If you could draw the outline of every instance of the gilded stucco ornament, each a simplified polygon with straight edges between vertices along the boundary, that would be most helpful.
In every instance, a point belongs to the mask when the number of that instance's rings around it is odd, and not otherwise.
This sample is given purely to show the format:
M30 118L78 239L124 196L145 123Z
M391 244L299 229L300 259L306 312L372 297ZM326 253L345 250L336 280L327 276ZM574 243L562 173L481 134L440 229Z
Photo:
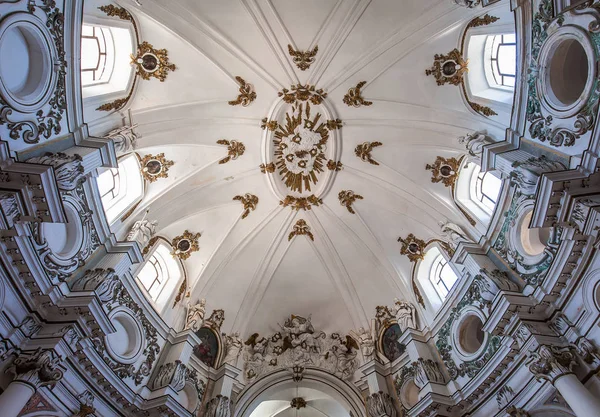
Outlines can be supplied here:
M289 54L292 58L294 63L300 70L304 71L310 68L310 66L315 60L316 55L318 51L318 46L316 45L312 50L308 51L303 51L295 50L292 45L288 44L288 50Z
M296 197L289 195L285 197L285 199L280 201L280 205L284 207L290 206L293 210L299 211L300 209L305 210L311 210L313 206L318 206L323 204L323 200L319 198L312 194L307 197Z
M230 140L221 139L217 140L217 144L224 145L228 147L228 155L220 160L219 159L219 164L224 164L232 160L236 160L240 156L244 154L245 150L245 145L241 142L233 140L229 141Z
M380 165L377 161L373 159L371 153L375 147L378 147L383 145L381 142L375 141L373 142L365 142L356 146L355 151L356 156L360 158L362 161L367 162L373 165Z
M142 168L141 173L144 178L150 182L154 182L161 178L167 178L168 174L169 168L174 165L174 162L166 159L164 153L161 153L157 155L148 154L140 159L140 164Z
M131 63L140 77L145 80L150 80L152 77L164 82L169 72L176 71L176 66L170 63L168 57L168 53L166 49L155 49L152 44L145 41L138 45L138 47L136 55L131 55Z
M442 182L446 187L450 187L453 189L458 178L458 174L462 158L446 158L438 156L433 164L426 164L426 169L432 171L431 183L437 183Z
M245 107L249 106L257 97L257 95L252 84L247 83L244 79L237 75L235 78L239 85L239 93L238 97L234 100L228 102L229 105L234 106L241 105Z
M183 234L174 238L171 243L171 245L173 250L171 254L175 257L183 260L187 259L192 255L190 254L199 250L198 240L201 236L201 233L192 233L187 230L185 230Z
M372 106L370 105L374 104L370 101L365 100L362 96L362 92L361 89L366 85L366 81L361 81L354 87L349 89L347 93L343 98L343 102L350 107Z
M291 241L292 238L296 236L305 235L309 237L311 241L314 241L314 236L311 231L311 229L308 225L304 219L299 219L293 227L293 229L290 233L288 237L288 241Z
M357 194L350 190L343 190L338 193L338 198L341 205L346 207L346 208L350 213L355 214L355 212L352 206L356 200L362 200L363 196Z
M260 199L255 195L247 193L243 195L238 195L233 198L234 201L239 201L242 203L244 210L241 218L244 219L248 216L251 210L254 211Z

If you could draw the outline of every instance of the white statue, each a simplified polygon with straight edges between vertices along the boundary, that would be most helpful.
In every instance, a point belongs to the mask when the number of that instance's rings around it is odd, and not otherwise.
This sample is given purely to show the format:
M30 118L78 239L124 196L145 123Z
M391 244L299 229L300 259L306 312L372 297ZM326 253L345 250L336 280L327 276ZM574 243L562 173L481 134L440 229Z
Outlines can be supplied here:
M234 366L237 364L237 360L243 346L243 343L238 332L231 335L226 335L225 341L226 355L223 362Z
M402 301L396 298L395 300L395 315L397 323L402 331L404 331L408 328L416 329L416 310L413 304L408 302Z
M138 136L133 130L138 124L131 126L127 126L115 129L104 136L113 140L115 149L117 155L122 155L130 152L134 150Z
M357 341L358 340L363 357L365 362L367 362L374 358L375 354L375 339L373 336L372 331L367 330L363 327L359 327L358 332L351 332Z
M142 249L146 247L152 237L156 234L158 222L156 220L152 221L145 219L149 211L150 210L146 210L146 212L141 220L136 221L130 231L126 238L127 241L137 241L139 245Z
M198 303L194 305L188 304L188 313L187 313L185 329L189 329L196 332L203 326L205 313L205 308L206 300L202 298Z
M470 243L471 240L461 227L449 221L439 222L441 229L442 234L446 237L448 242L453 249L456 249L459 243L465 241Z

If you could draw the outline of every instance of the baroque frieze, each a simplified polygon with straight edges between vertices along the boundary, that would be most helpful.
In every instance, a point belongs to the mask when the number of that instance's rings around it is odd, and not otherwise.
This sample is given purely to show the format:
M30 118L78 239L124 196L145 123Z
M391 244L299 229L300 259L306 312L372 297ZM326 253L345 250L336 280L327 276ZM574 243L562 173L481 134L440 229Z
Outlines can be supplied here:
M241 105L245 107L249 106L257 97L257 95L252 84L247 83L242 77L236 76L235 78L240 87L239 88L239 94L236 99L228 102L229 105L234 106Z
M227 150L228 152L227 156L219 160L219 164L224 164L232 160L236 160L240 156L244 154L245 150L245 146L242 142L234 140L229 140L221 139L217 140L217 144L223 145L227 146Z
M373 142L365 142L356 146L355 151L356 156L360 158L362 161L367 162L373 165L380 165L377 161L373 159L371 153L375 147L378 147L383 145L381 142L375 141Z
M352 107L371 106L373 103L370 101L368 101L363 98L361 89L366 85L366 81L361 81L354 87L350 88L345 96L344 95L343 101L347 106Z
M201 237L201 233L193 233L185 230L183 234L174 238L171 243L173 256L182 260L185 260L189 258L193 252L197 252L200 248L197 240Z
M293 227L288 237L288 241L291 241L293 237L298 236L304 235L308 237L312 241L314 241L314 236L311 231L311 229L308 225L304 219L299 219Z
M234 201L239 201L242 203L244 210L241 218L244 219L248 216L251 210L254 211L260 199L255 195L247 193L243 195L238 195L233 198Z
M304 71L310 68L310 66L314 63L316 55L318 51L318 47L317 45L311 50L307 51L303 51L295 50L292 46L288 44L288 50L289 54L292 58L294 63L300 70Z

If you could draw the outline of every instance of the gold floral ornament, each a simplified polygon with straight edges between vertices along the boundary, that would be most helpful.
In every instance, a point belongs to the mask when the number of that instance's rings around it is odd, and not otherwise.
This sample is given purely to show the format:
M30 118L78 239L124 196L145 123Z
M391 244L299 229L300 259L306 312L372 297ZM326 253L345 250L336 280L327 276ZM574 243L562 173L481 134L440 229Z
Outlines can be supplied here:
M381 142L376 141L374 142L365 142L359 145L355 149L355 155L365 162L368 162L373 165L379 165L379 163L373 159L371 153L373 148L377 147L382 146Z
M402 246L400 252L401 255L406 255L411 262L416 262L420 260L424 259L424 249L426 245L425 241L417 238L411 233L404 239L401 237L398 238L398 242L401 242Z
M238 195L233 198L234 201L239 201L243 204L244 210L241 218L244 219L248 216L251 210L254 211L260 199L255 195L248 193L247 192L244 196Z
M339 192L338 197L341 205L346 207L350 213L355 214L354 208L353 210L352 205L356 200L362 200L363 196L356 194L350 190L343 190Z
M426 75L433 75L435 78L438 86L441 86L447 83L454 85L460 85L464 75L468 70L468 61L464 60L459 50L455 49L446 55L440 54L435 54L433 66L425 71Z
M169 63L168 57L168 53L166 49L154 49L153 45L144 41L138 47L136 56L131 55L131 63L136 69L137 74L144 80L150 80L151 77L157 78L162 82L164 82L169 71L176 71L176 65Z
M289 104L293 104L299 101L304 102L310 100L311 104L317 105L321 104L327 96L327 93L320 89L316 89L316 87L308 84L305 85L299 84L291 86L291 91L285 88L280 92L278 92L278 96L282 97L283 101Z
M236 80L240 86L239 89L239 93L240 93L236 99L228 102L229 105L233 106L240 105L240 104L244 107L246 107L252 103L257 97L257 95L252 84L247 83L244 79L239 76L235 76Z
M161 153L157 155L153 155L149 154L144 156L140 161L141 169L141 173L144 178L150 182L154 182L160 178L167 178L168 174L169 168L174 165L174 162L165 158L164 153Z
M176 257L182 260L188 259L192 255L190 254L199 250L198 240L202 235L199 233L192 233L185 229L183 235L175 237L172 241L171 244L173 252L171 253L173 257Z
M243 143L238 141L233 140L231 141L223 139L219 139L221 140L217 140L217 144L224 145L228 146L228 154L224 159L219 160L219 164L225 164L231 160L236 160L239 156L243 155L245 151L245 147Z
M304 51L294 50L293 46L288 43L288 50L290 55L293 59L293 61L300 70L304 71L309 69L310 65L315 62L315 57L318 51L318 46L316 46L310 51Z
M313 242L314 240L314 236L311 231L311 229L307 224L305 220L301 219L299 219L293 227L293 229L290 233L288 237L288 241L292 241L290 240L295 236L305 235L309 237Z
M438 156L434 164L426 164L426 169L432 171L432 177L431 179L432 183L437 183L442 182L445 186L454 188L458 175L459 168L463 157L459 159L453 158L445 158Z
M293 210L299 211L300 209L305 210L311 210L313 205L317 207L323 203L322 199L317 197L312 193L309 197L296 197L288 195L285 199L280 201L280 205L284 207L290 206Z
M264 163L260 165L261 172L264 174L269 173L273 173L275 170L275 165L272 161L271 163L265 164Z
M273 131L277 130L278 126L278 122L273 120L272 121L268 121L268 117L267 119L266 117L261 120L261 129L265 130L266 129Z
M366 81L361 81L354 87L349 89L347 94L343 97L343 102L349 106L352 107L370 106L373 104L371 101L367 101L362 97L361 92L362 86L366 85Z
M343 166L342 162L340 161L329 160L327 164L328 169L334 171L338 171L342 170Z

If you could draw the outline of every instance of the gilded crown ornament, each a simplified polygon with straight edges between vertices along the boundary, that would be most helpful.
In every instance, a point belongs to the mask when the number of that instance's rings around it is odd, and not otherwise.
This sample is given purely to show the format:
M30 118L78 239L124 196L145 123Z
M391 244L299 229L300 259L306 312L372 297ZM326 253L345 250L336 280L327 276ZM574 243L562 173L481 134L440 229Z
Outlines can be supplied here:
M292 45L288 44L288 50L290 55L293 59L293 61L300 70L304 71L310 68L310 65L315 62L315 57L318 51L318 46L316 45L312 50L308 51L303 51L295 50Z
M362 86L366 85L366 81L361 81L354 87L349 89L347 94L344 97L342 101L350 107L372 106L370 105L374 104L370 101L365 100L362 96L361 92Z
M422 240L417 238L414 234L410 233L406 238L399 237L398 240L402 245L400 252L401 255L406 255L411 262L416 262L424 258L424 250L426 246L426 242Z
M426 164L426 169L432 171L432 177L431 179L432 183L437 183L442 182L445 186L454 188L458 176L459 170L463 157L459 158L445 158L438 156L433 164Z
M161 178L167 178L168 174L169 168L174 165L174 162L166 159L164 153L161 153L157 155L153 155L149 154L144 156L140 161L141 169L141 173L144 178L150 182L154 182Z
M441 86L447 83L454 85L460 85L464 75L468 70L468 61L464 60L461 53L457 48L445 55L441 54L435 54L433 66L425 71L426 75L433 75L435 78L438 86Z
M309 227L304 219L299 219L293 227L293 229L290 233L288 237L288 241L291 241L293 237L303 235L305 235L310 238L311 241L314 241L314 236L311 231L311 228Z
M249 106L257 97L257 95L252 84L247 83L244 79L237 75L235 78L239 85L239 93L240 93L236 99L228 102L229 105L234 106L241 105L245 107Z
M201 236L201 233L192 233L187 230L185 230L183 234L174 238L171 243L172 249L172 256L184 260L188 259L192 255L190 254L199 250L198 240Z
M170 63L168 57L168 53L166 49L156 49L149 43L145 41L138 45L138 47L136 55L131 55L131 63L135 68L138 75L145 80L149 80L153 77L158 79L164 83L169 71L176 71L176 66Z
M355 151L356 156L360 158L363 162L368 162L373 165L379 165L379 163L373 159L371 153L374 147L378 147L384 145L380 142L376 141L374 142L365 142L356 146Z
M346 207L350 213L355 214L354 208L353 210L352 205L356 200L362 200L363 196L356 194L350 190L343 190L339 192L338 197L341 205Z
M243 205L244 210L241 218L244 219L248 216L251 210L254 211L260 199L255 195L248 193L244 195L238 195L233 198L234 201L240 201Z
M284 207L290 206L293 210L299 211L300 209L305 210L311 210L312 206L318 206L324 203L323 202L322 199L317 197L312 193L309 197L296 197L289 195L285 197L285 199L280 201L280 205Z
M231 160L236 160L239 156L243 155L245 151L245 147L243 143L238 141L233 140L231 141L223 139L219 139L216 143L222 145L228 146L228 155L220 160L219 159L219 164L225 164Z

